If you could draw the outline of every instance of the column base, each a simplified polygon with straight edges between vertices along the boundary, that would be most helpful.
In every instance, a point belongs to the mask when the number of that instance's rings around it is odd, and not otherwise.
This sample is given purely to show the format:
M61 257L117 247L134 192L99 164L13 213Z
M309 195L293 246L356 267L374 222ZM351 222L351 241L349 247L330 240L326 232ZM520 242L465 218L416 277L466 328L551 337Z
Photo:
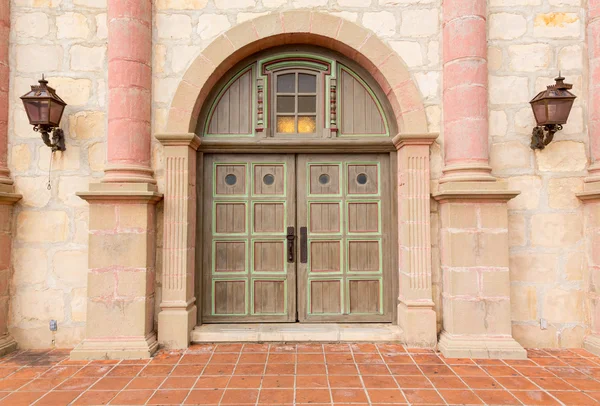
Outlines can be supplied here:
M413 305L400 302L398 305L398 326L404 331L404 343L407 347L420 348L435 348L437 344L437 325L436 314L433 308L433 303L422 305Z
M14 339L10 334L7 334L7 335L1 338L0 341L0 356L3 356L12 352L16 350L17 348L17 343Z
M132 338L128 339L118 338L112 339L108 338L104 339L86 339L73 350L70 354L71 360L90 360L111 359L118 360L150 358L158 349L158 343L156 338L156 334L153 333L145 338L140 337L139 339Z
M489 337L477 335L473 336L458 336L452 335L444 331L441 335L438 345L439 351L447 358L466 358L489 359L527 359L527 353L525 349L511 337Z
M584 340L584 348L588 351L598 356L600 356L600 335L598 334L594 334L587 336Z
M162 309L158 316L158 340L161 346L170 349L187 349L190 343L192 330L196 327L197 319L197 307L193 304L186 308L168 308L161 304Z

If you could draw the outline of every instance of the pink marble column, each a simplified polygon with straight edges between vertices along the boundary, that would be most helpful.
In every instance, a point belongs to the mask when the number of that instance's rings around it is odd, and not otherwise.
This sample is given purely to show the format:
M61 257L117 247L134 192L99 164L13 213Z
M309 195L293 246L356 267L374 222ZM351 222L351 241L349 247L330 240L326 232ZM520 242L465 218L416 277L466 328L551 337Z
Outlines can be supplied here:
M493 181L488 158L488 87L486 5L486 0L443 0L443 21L443 73L444 77L443 98L443 107L444 115L443 124L445 151L445 164L444 175L441 182L458 181Z
M589 104L589 136L591 147L591 152L593 163L589 169L590 177L585 181L592 182L600 181L600 0L589 0L588 7L588 20L587 33L589 64L589 93L590 97Z
M8 57L9 51L10 10L10 1L5 1L0 3L0 184L12 184L7 164L8 136L8 119L9 65Z
M108 0L108 92L109 96L107 165L103 182L136 182L155 183L150 167L151 161L151 97L152 75L151 67L152 49L152 0Z

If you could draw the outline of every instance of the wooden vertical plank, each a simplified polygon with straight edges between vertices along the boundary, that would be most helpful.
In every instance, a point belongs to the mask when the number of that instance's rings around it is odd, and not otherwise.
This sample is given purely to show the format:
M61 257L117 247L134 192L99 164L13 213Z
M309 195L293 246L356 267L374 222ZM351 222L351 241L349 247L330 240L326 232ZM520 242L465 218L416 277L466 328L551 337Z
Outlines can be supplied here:
M229 126L230 130L229 133L234 134L240 134L240 112L241 108L240 91L240 78L233 83L231 85L228 91L229 93Z
M240 85L239 104L240 102L239 111L239 125L238 132L241 134L248 134L252 133L252 107L253 103L252 94L252 78L251 74L252 70L251 70L239 78Z

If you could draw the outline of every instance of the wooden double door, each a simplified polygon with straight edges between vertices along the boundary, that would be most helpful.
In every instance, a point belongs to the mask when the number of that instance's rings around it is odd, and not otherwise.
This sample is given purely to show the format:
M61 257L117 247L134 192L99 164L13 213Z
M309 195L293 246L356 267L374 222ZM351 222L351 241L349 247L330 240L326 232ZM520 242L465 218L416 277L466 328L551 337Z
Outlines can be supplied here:
M391 322L392 310L392 274L393 255L391 233L393 229L389 154L345 155L302 154L228 155L205 155L204 167L202 295L203 299L202 322Z

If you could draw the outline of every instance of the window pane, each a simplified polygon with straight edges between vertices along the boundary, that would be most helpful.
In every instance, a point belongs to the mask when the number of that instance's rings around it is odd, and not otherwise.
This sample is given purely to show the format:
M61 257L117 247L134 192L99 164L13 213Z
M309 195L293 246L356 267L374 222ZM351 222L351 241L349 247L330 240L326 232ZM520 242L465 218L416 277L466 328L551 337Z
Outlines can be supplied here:
M315 133L316 129L316 117L300 116L298 119L298 132L301 133Z
M295 133L295 117L293 116L278 116L277 119L277 133Z
M316 113L316 96L299 96L298 103L298 112L301 113Z
M293 96L277 96L277 112L282 113L294 113L295 111L295 97Z
M277 92L282 93L295 93L295 74L285 74L277 76Z
M299 93L315 93L316 91L316 76L308 74L304 74L300 73L299 76Z

